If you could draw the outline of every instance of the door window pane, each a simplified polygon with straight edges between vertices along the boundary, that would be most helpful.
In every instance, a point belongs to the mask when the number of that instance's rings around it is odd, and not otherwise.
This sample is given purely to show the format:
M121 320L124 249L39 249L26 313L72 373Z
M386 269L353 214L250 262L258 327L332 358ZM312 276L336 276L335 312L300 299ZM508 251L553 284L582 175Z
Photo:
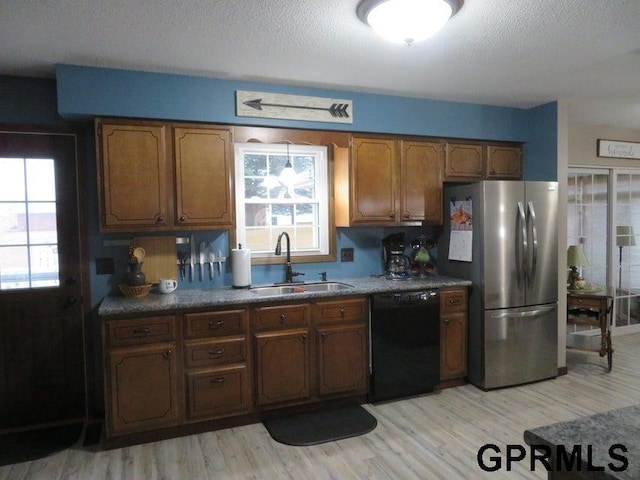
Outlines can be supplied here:
M0 158L0 290L12 289L59 286L59 277L58 241L54 161L50 159L32 159Z

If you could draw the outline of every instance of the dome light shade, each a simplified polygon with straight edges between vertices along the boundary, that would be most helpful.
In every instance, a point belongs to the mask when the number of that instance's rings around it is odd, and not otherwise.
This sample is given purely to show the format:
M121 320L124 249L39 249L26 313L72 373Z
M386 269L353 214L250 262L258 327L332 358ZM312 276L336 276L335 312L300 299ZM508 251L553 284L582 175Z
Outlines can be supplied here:
M358 5L357 14L360 19L369 25L382 37L394 43L405 43L409 45L432 36L444 26L451 16L455 14L461 7L463 0L364 0Z

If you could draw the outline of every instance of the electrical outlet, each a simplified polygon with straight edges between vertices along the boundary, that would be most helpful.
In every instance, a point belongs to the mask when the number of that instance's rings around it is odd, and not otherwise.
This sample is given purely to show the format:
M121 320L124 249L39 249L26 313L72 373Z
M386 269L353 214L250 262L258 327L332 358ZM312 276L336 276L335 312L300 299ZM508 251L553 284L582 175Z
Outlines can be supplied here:
M354 249L352 248L342 248L341 251L341 261L344 262L353 262L354 260Z

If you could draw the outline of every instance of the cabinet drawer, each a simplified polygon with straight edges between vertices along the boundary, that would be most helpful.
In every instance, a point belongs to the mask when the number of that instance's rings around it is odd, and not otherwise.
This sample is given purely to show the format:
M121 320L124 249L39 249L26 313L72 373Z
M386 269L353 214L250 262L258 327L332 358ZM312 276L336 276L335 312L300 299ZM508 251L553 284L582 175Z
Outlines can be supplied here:
M216 417L227 416L231 414L239 414L248 412L250 408L250 391L246 365L225 368L187 374L187 409L189 418Z
M442 291L440 296L441 302L441 306L441 313L462 312L466 311L467 307L466 289L457 289L459 290Z
M106 327L109 346L121 346L162 342L175 340L175 316L159 316L157 317L148 317L132 319L107 321Z
M310 307L307 303L303 305L294 305L271 307L264 307L256 308L255 313L255 326L256 330L260 330L284 328L288 328L308 325L310 316Z
M587 297L583 298L569 295L567 298L567 304L568 308L581 308L606 309L606 298L602 299L596 298L591 298Z
M368 317L368 303L366 299L348 299L317 303L318 323L327 323L360 320L366 320Z
M239 338L211 341L191 341L185 343L185 358L187 368L210 367L225 365L236 363L241 363L246 361L246 342L244 337Z
M185 337L190 338L219 336L236 335L245 334L247 310L233 310L228 311L193 313L185 314Z

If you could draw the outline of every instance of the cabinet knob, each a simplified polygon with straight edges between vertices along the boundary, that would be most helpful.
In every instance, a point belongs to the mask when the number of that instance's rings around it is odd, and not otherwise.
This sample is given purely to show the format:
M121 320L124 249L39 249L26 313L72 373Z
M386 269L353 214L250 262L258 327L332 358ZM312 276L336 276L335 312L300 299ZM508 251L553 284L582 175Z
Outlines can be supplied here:
M343 318L346 314L345 310L344 309L340 309L340 313Z
M211 380L211 384L216 385L220 385L224 383L225 382L225 378L223 377L216 377Z
M157 223L161 223L164 222L164 217L161 215L157 215L155 218L155 222Z
M390 218L394 218L394 213L392 212L388 212L387 215Z
M304 334L300 336L299 340L303 343L307 342L306 341L306 337L307 339L306 334L305 336Z
M445 323L449 323L450 321L450 319L448 318L444 318L443 321Z
M210 353L210 358L216 358L221 357L225 350L224 348L220 348L216 350L210 350L209 355Z
M173 354L172 350L167 350L165 353L165 358L169 358L172 357Z
M210 330L214 330L219 328L224 324L224 320L219 320L215 322L211 321L210 321L208 325Z
M186 217L185 215L181 215L179 218L180 223L181 222L185 222L186 221Z
M406 219L410 218L410 214L407 212L405 212L404 217L404 218L408 218Z
M281 314L280 317L280 322L281 324L285 322L286 318L287 317L283 314Z

